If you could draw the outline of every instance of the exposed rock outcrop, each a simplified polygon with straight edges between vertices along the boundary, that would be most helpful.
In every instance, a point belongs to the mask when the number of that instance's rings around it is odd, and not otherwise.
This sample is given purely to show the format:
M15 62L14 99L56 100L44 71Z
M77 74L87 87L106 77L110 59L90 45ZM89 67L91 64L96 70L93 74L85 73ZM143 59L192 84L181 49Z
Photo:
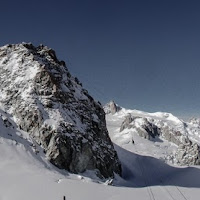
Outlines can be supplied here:
M144 138L147 139L155 138L155 136L159 136L160 134L160 129L154 124L148 121L147 118L137 117L132 117L130 113L129 115L126 116L124 121L123 121L121 126L120 128L120 132L127 128L130 129L132 128L136 130L138 134L139 135Z
M176 126L172 123L176 123L172 120L172 121L162 120L155 118L156 119L149 117L148 118L144 117L134 116L129 113L125 118L121 125L120 130L120 132L126 129L133 129L140 136L146 139L147 139L151 140L151 138L155 138L155 136L159 136L177 145L178 146L176 154L173 157L173 162L174 162L180 165L199 165L200 163L200 148L198 144L187 137L188 132L187 131L188 125L184 122L179 121L169 115L171 118L176 120L178 124ZM193 123L195 126L199 126L198 124L198 120L196 119L189 123ZM193 130L191 126L189 130Z
M114 114L120 111L121 109L121 107L117 105L114 101L111 101L104 106L104 110L106 114L110 114L108 113Z
M108 134L105 121L105 115L101 105L94 100L82 86L78 79L71 76L64 62L58 60L54 51L43 45L36 47L31 44L24 43L15 45L8 45L0 48L0 105L4 107L13 117L18 126L23 130L27 132L43 147L48 159L55 165L60 168L76 173L94 169L99 171L104 177L111 177L115 173L121 174L121 166L115 150Z
M127 128L129 129L133 127L134 126L130 124L134 121L135 118L130 115L132 114L128 114L125 118L120 127L120 132Z
M173 144L180 145L182 143L181 140L182 135L180 131L176 131L172 128L171 128L168 126L164 126L160 128L162 137L170 142L175 143Z
M189 139L188 142L184 144L179 145L179 146L176 153L175 157L176 161L179 165L200 165L200 148L196 143L192 143Z

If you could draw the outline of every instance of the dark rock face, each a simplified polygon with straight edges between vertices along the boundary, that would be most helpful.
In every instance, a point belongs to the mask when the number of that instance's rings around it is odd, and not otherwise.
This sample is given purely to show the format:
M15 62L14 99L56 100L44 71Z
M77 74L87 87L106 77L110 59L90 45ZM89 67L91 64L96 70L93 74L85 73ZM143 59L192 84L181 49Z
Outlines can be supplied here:
M121 166L107 131L104 112L100 104L95 101L82 86L78 79L71 76L64 62L58 60L54 51L42 45L35 47L31 44L24 43L16 45L8 45L0 48L0 93L1 91L0 103L14 118L19 127L30 134L44 149L49 160L58 167L65 169L75 173L83 172L87 169L91 170L96 169L105 177L111 177L115 173L121 174Z
M140 136L141 135L143 137L148 139L155 138L155 136L159 136L160 134L160 130L157 126L150 122L145 118L144 120L144 124L140 127L142 128L138 128L138 132Z

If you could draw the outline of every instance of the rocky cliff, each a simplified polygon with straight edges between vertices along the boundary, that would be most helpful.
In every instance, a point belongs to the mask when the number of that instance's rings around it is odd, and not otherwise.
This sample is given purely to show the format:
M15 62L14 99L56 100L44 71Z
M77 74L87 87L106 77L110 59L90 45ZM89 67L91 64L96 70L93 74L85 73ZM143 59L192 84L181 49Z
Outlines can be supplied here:
M41 45L36 47L28 43L7 45L0 48L0 106L10 114L12 115L14 120L19 128L29 133L36 142L41 145L46 153L48 159L59 168L66 169L73 173L83 172L88 169L91 170L95 169L104 177L111 177L115 173L121 174L121 167L116 152L108 135L105 120L105 115L101 105L94 100L82 86L78 79L72 76L68 70L64 62L58 60L54 51L46 46Z

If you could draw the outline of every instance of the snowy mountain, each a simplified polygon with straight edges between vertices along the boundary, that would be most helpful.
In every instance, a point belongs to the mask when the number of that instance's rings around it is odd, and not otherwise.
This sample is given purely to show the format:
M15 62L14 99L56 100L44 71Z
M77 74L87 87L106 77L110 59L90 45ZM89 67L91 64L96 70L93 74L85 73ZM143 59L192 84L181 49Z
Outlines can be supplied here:
M104 106L104 112L107 114L111 114L109 113L114 114L115 114L115 113L120 111L121 109L121 107L117 105L114 101L111 101Z
M0 159L0 199L5 200L19 200L29 198L29 200L42 199L54 200L57 199L63 200L63 195L68 199L79 200L84 199L93 200L94 198L98 200L119 200L123 199L132 200L133 198L143 200L161 200L182 200L187 199L194 200L198 200L200 195L200 167L196 166L192 167L179 167L166 164L160 157L167 151L178 147L167 141L151 141L134 134L135 145L128 141L129 133L119 132L121 123L124 118L118 114L107 114L107 124L110 135L113 141L123 168L122 173L122 177L115 175L114 179L99 179L95 176L94 171L87 171L82 174L71 174L65 170L61 170L57 168L48 161L43 150L32 138L30 134L20 129L11 115L5 112L0 109L0 150L1 154Z
M167 153L163 159L167 160L168 159L177 164L182 165L200 165L200 130L199 121L196 119L190 120L190 122L185 122L181 120L169 113L159 112L153 113L149 113L141 111L135 110L130 110L122 108L115 112L111 112L112 108L113 108L115 103L112 101L103 107L108 114L106 119L115 120L120 120L121 125L115 137L119 137L119 140L124 138L125 134L126 138L125 142L134 142L134 138L136 135L146 139L151 140L154 145L157 141L161 141L165 140L172 143L177 151ZM118 105L115 106L119 107Z
M82 86L78 79L71 76L64 62L57 59L55 52L47 47L42 45L35 47L32 44L24 43L23 44L7 45L0 48L0 105L3 110L11 115L14 121L20 129L28 133L44 150L49 161L58 167L76 173L94 169L100 176L107 177L113 176L114 172L120 174L121 172L120 163L108 134L105 121L105 115L101 105L94 100Z
M44 46L35 47L25 43L16 45L8 45L0 48L0 153L0 200L46 199L51 200L63 200L64 195L66 199L77 200L85 199L90 200L119 200L123 199L130 200L134 199L147 200L198 200L200 195L200 166L182 166L172 165L169 159L174 157L180 145L173 142L172 135L176 132L176 139L181 142L185 137L187 145L183 147L192 153L195 148L191 149L192 144L199 141L199 127L198 120L193 120L187 123L168 113L148 113L140 111L124 109L112 102L107 106L106 123L104 113L100 104L94 101L87 91L83 89L77 78L71 76L63 61L57 59L54 51ZM164 136L162 127L169 127L171 135L171 141ZM60 166L65 160L69 161L67 167ZM88 155L93 157L88 161Z

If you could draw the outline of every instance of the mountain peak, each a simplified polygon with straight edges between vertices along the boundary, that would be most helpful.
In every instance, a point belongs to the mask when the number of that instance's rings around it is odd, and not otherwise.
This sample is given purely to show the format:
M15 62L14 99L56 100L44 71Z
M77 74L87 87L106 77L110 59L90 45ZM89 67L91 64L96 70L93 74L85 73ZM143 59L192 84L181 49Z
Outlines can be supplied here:
M105 177L113 176L114 172L120 174L121 170L119 161L116 152L110 139L106 127L104 112L101 106L88 94L87 90L83 89L81 84L78 79L72 76L68 70L64 62L57 59L55 51L43 45L36 47L29 43L24 43L20 44L8 45L0 48L0 104L8 113L12 115L20 129L29 133L35 141L43 147L48 159L56 166L76 173L85 171L87 169L97 169ZM102 160L107 159L107 164Z
M48 60L52 62L54 62L60 65L65 65L65 62L63 61L59 61L54 50L42 44L38 45L40 46L35 46L31 43L27 43L23 42L24 43L14 44L9 44L4 46L0 48L0 51L4 51L2 50L6 49L8 53L10 51L18 52L16 51L23 53L21 52L27 53L24 55L28 56L29 54L33 56L34 56L35 60L38 57L43 57L43 58Z
M110 114L108 113L114 114L122 109L121 108L121 107L114 102L114 100L112 100L104 106L104 110L106 114Z

